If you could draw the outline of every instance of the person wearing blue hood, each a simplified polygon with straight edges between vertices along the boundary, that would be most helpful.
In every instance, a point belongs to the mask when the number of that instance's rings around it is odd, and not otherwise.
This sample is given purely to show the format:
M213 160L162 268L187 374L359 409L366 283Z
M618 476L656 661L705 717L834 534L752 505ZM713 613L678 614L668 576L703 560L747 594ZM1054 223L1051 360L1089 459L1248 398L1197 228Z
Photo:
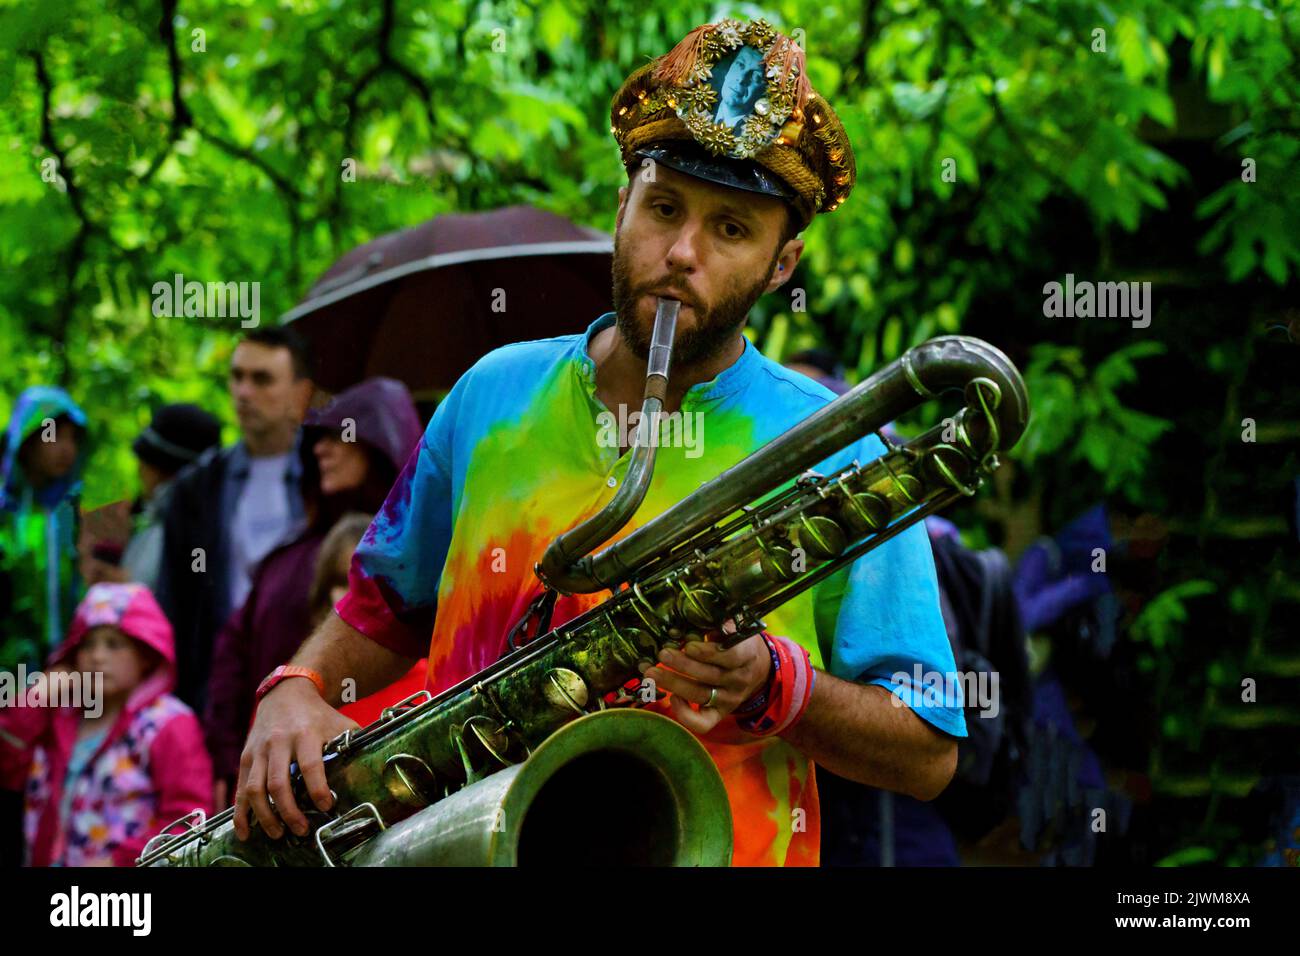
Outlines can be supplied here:
M86 454L86 413L60 388L35 385L19 394L0 445L0 608L0 669L16 669L19 664L35 669L61 640L69 625L83 589L77 566L78 503Z
M83 591L77 564L78 502L87 450L85 413L61 388L36 385L20 393L0 442L0 671L17 671L20 665L35 673L48 654L61 642ZM22 857L21 792L0 789L0 865L16 864Z

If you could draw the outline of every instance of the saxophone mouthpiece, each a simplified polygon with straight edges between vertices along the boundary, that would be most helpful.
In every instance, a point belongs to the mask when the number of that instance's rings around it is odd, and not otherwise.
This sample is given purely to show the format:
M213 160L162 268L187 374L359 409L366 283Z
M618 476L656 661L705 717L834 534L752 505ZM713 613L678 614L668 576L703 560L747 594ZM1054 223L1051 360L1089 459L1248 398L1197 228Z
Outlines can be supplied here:
M650 389L654 387L654 395L662 402L666 396L666 390L676 323L681 306L680 301L669 298L659 297L647 364L647 398L651 394ZM657 375L662 381L653 384L648 380Z

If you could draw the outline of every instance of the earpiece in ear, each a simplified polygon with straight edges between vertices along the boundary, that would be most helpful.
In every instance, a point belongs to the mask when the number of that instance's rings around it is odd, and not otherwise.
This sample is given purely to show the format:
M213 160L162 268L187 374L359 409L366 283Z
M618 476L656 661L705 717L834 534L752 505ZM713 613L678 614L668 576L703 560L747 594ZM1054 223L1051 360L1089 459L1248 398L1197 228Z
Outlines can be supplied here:
M784 265L779 263L778 268L779 272L784 270Z

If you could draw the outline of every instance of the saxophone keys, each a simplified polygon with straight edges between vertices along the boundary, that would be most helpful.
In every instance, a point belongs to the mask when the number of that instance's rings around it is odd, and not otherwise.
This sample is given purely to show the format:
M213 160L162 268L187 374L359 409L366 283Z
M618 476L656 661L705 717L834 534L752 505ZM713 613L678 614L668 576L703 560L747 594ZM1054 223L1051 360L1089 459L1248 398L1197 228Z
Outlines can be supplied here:
M651 634L643 630L634 628L625 631L624 635L637 652L636 660L632 662L634 666L641 660L649 660L653 662L657 657L658 645ZM673 629L669 629L670 638Z
M379 720L374 724L382 723L392 719L408 710L413 709L427 703L433 699L432 693L425 688L412 694L395 704L382 710Z
M702 630L710 630L716 627L716 622L722 610L722 601L719 595L706 588L694 588L683 586L675 601L678 615L693 627Z
M511 761L507 753L510 741L502 725L497 721L485 716L477 716L471 718L466 722L466 726L486 751L495 759L503 765L509 765Z
M196 837L202 838L208 825L207 814L202 808L196 808L184 816L174 821L148 840L136 862L136 866L143 866L172 852L181 845L189 842ZM177 834L167 832L183 824L186 828L185 833Z
M560 710L570 709L580 716L585 714L589 697L588 688L579 674L567 668L554 668L548 672L543 687L543 693L548 703Z
M944 444L932 448L926 457L924 466L927 473L935 483L943 485L971 496L978 487L978 476L974 474L971 462L959 449L951 445Z
M661 616L655 605L644 593L639 584L633 584L630 589L633 596L630 602L630 608L639 620L644 629L653 634L659 634L667 627L669 622Z
M763 546L763 552L759 559L759 566L760 572L766 579L774 581L790 581L799 574L795 569L795 561L793 552L784 546L773 544Z
M635 667L641 660L653 660L657 653L658 646L651 634L636 625L616 625L611 619L609 623L612 640L608 648L610 654L621 667Z
M454 724L448 728L449 740L461 760L465 776L465 785L469 786L482 779L491 771L485 769L483 756L485 752L503 766L508 766L511 762L506 752L509 745L509 739L501 725L489 717L479 715L470 718L458 727ZM478 746L471 746L472 741Z
M796 533L799 545L810 558L821 561L837 557L844 551L848 543L846 532L837 522L828 517L816 515L801 515Z
M907 507L917 504L923 500L927 491L925 482L909 470L899 473L890 464L888 458L884 458L879 461L887 477L881 484L881 492L891 499ZM919 453L907 448L908 461L915 461Z
M439 792L436 775L425 761L413 754L401 753L389 757L385 764L382 777L386 789L398 801L407 806L423 807L437 801Z
M377 833L386 830L386 824L374 804L367 802L358 805L340 816L332 819L315 831L315 844L325 866L332 868L338 865L334 860L326 846L326 841L338 841L344 844L344 851L360 843L367 832Z
M878 532L888 524L891 514L891 510L887 502L879 495L869 492L847 494L844 500L842 515L847 524L858 534Z

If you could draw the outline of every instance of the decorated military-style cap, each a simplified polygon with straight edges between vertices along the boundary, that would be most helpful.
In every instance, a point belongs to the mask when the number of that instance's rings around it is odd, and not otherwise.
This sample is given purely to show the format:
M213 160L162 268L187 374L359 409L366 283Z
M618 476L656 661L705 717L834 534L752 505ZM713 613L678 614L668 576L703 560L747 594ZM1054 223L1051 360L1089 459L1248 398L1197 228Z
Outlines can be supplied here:
M831 106L810 86L802 47L761 19L746 23L730 18L695 28L669 52L633 72L611 101L612 130L627 166L643 156L702 179L783 198L794 207L805 227L816 213L833 211L848 197L857 176L852 148L842 125Z

